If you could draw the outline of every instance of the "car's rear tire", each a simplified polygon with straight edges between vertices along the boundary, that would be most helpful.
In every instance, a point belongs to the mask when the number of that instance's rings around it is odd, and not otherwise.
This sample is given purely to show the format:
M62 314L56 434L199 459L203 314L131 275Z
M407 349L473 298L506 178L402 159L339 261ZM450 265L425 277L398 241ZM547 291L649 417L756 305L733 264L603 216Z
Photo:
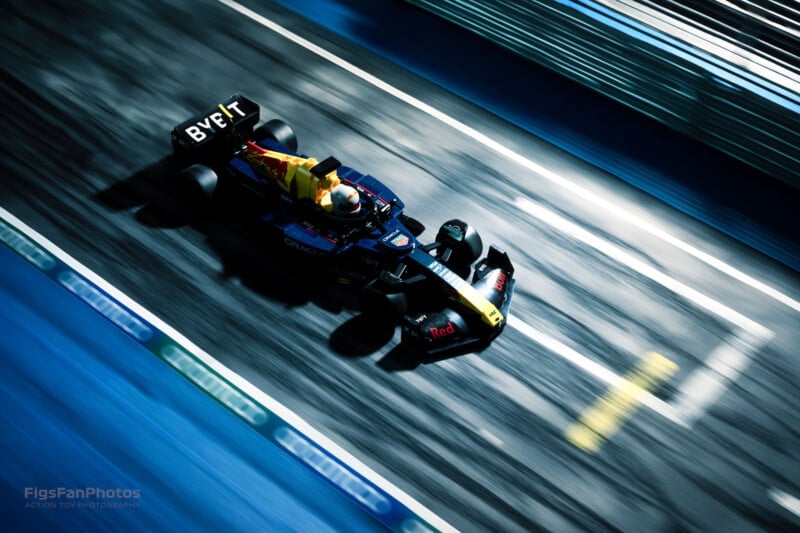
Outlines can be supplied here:
M444 248L450 250L449 255L441 261L458 273L469 272L470 267L481 255L483 246L481 238L476 230L461 220L453 219L442 224L436 237L436 242L440 243Z
M218 185L218 176L214 170L202 164L194 164L180 171L178 175L178 185L181 195L192 203L208 203L214 198Z
M253 134L253 139L257 142L267 139L272 139L284 145L292 151L296 152L298 147L298 141L295 133L289 125L281 120L277 119L273 119L254 129Z

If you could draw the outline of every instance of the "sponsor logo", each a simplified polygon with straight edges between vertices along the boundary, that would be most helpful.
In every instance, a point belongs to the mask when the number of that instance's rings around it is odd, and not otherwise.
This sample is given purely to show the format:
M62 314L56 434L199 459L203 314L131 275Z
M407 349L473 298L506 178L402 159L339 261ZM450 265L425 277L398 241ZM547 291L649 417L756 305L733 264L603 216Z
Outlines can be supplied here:
M408 244L410 238L404 234L397 229L390 232L381 238L381 240L386 246L402 247Z
M452 322L448 321L447 325L442 328L431 327L429 329L432 339L440 339L446 337L455 333L455 328Z
M390 242L393 246L400 247L406 246L409 242L409 237L401 233L391 239Z
M266 155L254 152L247 152L246 157L247 161L260 169L273 180L280 183L284 189L288 189L286 182L286 175L288 171L288 162L284 160L279 160Z
M316 445L288 427L279 427L274 434L275 440L285 449L300 460L330 481L354 499L375 513L381 515L386 514L392 510L392 504L385 496L369 483L351 471Z
M152 337L153 331L133 314L113 300L87 281L75 273L67 271L59 274L58 279L61 284L138 341L145 342Z
M505 274L501 270L495 279L494 285L494 289L498 291L498 292L502 292L505 286L507 278Z
M232 118L234 113L240 117L245 117L246 115L239 107L239 102L235 101L227 105L227 107L220 105L221 112L214 112L192 125L185 128L184 132L196 142L202 142L212 133L226 128L228 124L225 114Z
M167 345L161 351L161 355L168 363L201 388L251 424L257 426L266 423L269 415L258 405L192 357L191 354L173 345Z
M0 239L23 257L35 265L42 270L48 270L54 267L56 262L50 255L31 242L10 226L0 220Z
M313 255L320 255L321 253L320 251L311 247L302 244L287 237L283 239L286 246L299 251L306 254Z
M430 270L454 289L457 290L466 283L463 279L444 265L434 259L429 266Z

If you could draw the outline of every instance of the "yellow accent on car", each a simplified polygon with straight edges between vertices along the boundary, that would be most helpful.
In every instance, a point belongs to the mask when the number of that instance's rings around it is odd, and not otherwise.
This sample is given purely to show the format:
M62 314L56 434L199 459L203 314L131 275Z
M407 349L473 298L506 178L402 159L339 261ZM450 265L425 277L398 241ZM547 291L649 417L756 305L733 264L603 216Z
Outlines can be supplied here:
M259 151L248 151L246 157L249 162L263 171L274 180L286 193L294 193L298 199L308 198L329 211L331 209L329 193L341 181L335 170L320 178L311 173L311 169L319 163L315 158L303 158L269 150L263 149Z
M233 119L233 115L230 112L223 104L219 104L218 106L221 111L230 119Z
M482 321L492 327L496 327L502 323L504 319L503 315L497 307L476 290L473 286L466 282L456 289L461 302L477 312L481 317Z

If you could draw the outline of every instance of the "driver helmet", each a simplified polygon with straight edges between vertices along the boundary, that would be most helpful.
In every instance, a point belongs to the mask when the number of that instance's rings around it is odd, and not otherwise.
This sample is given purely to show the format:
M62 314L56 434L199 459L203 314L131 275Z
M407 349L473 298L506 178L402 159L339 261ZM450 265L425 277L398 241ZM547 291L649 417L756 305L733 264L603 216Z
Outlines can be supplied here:
M348 185L338 184L331 192L331 201L334 214L341 215L353 215L358 213L360 209L360 198L356 189Z

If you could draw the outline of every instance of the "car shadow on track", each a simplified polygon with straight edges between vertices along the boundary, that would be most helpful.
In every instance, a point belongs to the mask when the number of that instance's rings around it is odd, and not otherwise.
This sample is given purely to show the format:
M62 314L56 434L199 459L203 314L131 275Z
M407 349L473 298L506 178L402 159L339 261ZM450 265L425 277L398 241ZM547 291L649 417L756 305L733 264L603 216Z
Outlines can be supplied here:
M138 208L135 217L141 223L148 226L160 228L177 228L190 223L196 214L178 199L178 193L175 180L169 178L175 175L177 165L172 157L167 157L139 171L130 177L94 195L94 201L114 211L120 211Z
M178 166L170 156L137 172L127 179L97 193L93 200L111 210L118 211L135 210L135 219L145 226L161 229L174 229L189 226L203 235L208 248L217 256L223 266L222 278L234 278L259 295L292 307L311 303L328 313L358 313L342 323L331 335L328 343L332 351L341 357L349 359L363 358L379 352L389 345L395 337L397 324L378 320L358 312L358 288L321 276L318 265L308 258L293 254L271 239L254 230L249 206L245 205L240 195L228 193L209 206L202 207L182 199L174 178ZM398 344L390 349L376 364L385 371L411 370L422 363L415 353Z

